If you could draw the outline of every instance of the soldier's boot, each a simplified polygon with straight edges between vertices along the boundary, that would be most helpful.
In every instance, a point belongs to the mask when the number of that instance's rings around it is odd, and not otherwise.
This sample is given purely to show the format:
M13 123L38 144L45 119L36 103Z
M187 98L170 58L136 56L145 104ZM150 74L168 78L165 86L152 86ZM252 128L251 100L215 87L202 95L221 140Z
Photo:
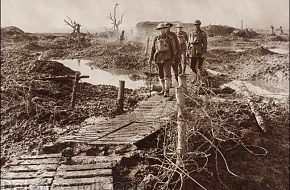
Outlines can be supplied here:
M170 78L166 78L165 81L165 86L164 97L169 97L169 91L171 83L171 79Z
M159 93L158 91L158 95L163 95L165 90L165 80L163 79L159 79L161 87L162 87L162 89Z

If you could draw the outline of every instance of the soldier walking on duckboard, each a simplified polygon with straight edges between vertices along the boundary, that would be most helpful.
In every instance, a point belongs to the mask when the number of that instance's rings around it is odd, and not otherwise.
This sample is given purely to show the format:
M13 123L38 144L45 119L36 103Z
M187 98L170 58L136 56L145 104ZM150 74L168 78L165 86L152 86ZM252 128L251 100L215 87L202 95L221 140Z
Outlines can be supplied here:
M166 35L167 35L171 38L173 46L173 51L174 51L173 55L172 66L174 72L175 78L178 84L178 66L180 62L180 49L179 42L177 36L174 32L170 31L170 28L174 25L171 23L165 23L166 28L167 27L166 31Z
M201 22L198 20L197 19L194 23L195 29L190 33L189 37L188 48L188 52L187 52L190 59L190 66L193 72L197 75L201 71L205 55L207 51L207 36L206 32L200 29Z
M187 62L186 61L186 55L188 40L188 36L186 32L182 30L183 28L182 24L177 24L176 27L177 31L176 34L179 42L180 50L180 57L181 59L178 65L179 69L179 74L185 74L186 66Z
M171 69L171 65L173 57L173 45L171 40L169 36L166 35L166 29L165 31L166 26L162 23L157 26L156 31L157 29L160 33L159 35L155 36L152 46L151 51L151 55L149 60L149 64L151 64L153 60L157 64L158 68L159 76L159 80L162 87L162 91L157 94L162 95L164 95L164 97L168 97L169 95L169 91L172 80Z

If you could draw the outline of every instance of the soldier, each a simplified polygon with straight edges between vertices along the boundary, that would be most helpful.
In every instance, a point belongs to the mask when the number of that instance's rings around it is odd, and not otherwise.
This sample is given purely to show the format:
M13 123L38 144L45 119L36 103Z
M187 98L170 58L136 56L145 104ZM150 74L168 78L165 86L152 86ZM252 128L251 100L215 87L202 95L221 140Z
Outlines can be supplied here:
M123 42L125 40L124 33L125 32L124 29L121 33L120 38L120 42Z
M283 29L281 25L280 28L280 35L281 35L285 34L283 33Z
M170 31L170 28L174 25L171 23L165 23L166 28L167 26L166 33L170 38L171 38L173 46L173 51L174 51L173 55L172 66L174 73L176 81L178 82L178 67L180 60L180 48L177 36L174 32Z
M164 95L164 97L168 97L169 95L169 91L171 83L172 78L171 73L171 65L174 51L173 50L173 46L172 41L169 36L166 35L166 27L163 23L159 23L156 29L157 30L161 33L159 35L155 36L152 46L151 51L151 55L149 61L150 65L151 64L153 60L154 60L158 67L159 76L159 80L162 87L162 91L157 94L162 95Z
M196 75L199 70L200 72L201 71L203 62L204 60L205 53L207 52L207 36L206 32L200 29L201 22L198 20L197 19L194 23L195 29L190 33L189 37L188 48L188 53L187 51L188 56L190 59L190 66L192 70Z
M186 69L186 53L188 40L188 36L186 32L182 30L183 28L182 24L177 24L176 28L177 30L176 34L178 38L180 49L181 61L179 63L179 74L184 74Z

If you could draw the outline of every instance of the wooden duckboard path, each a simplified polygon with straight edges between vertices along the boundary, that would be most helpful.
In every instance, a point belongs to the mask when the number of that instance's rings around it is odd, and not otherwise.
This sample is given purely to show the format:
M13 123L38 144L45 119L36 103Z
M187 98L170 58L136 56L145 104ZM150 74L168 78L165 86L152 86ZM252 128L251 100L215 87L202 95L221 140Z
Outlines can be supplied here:
M133 112L123 115L117 117L110 120L99 122L86 124L85 126L81 127L79 131L76 132L69 135L64 136L59 139L60 142L72 142L85 143L93 145L120 145L133 144L141 140L147 136L158 130L162 125L166 124L174 113L176 109L176 101L169 101L169 99L162 96L154 96L144 101L142 101L137 108Z
M61 190L65 189L69 190L74 189L90 189L97 190L104 189L113 190L113 182L112 169L121 158L119 157L95 156L76 156L71 159L76 163L69 165L63 162L60 154L48 154L46 155L26 156L22 156L17 159L10 162L1 169L1 189L10 190L14 189L45 190Z
M78 190L82 189L97 190L113 190L113 168L121 159L121 157L115 156L76 156L71 159L75 162L69 165L65 163L60 154L44 154L34 156L28 155L24 155L7 162L1 169L1 189L8 190L16 189L35 190ZM135 111L115 118L107 121L87 123L82 126L78 132L61 137L58 141L67 142L85 143L95 145L127 145L137 142L156 131L163 125L169 121L176 109L176 105L175 101L169 101L169 99L161 96L153 96L145 101L141 102Z

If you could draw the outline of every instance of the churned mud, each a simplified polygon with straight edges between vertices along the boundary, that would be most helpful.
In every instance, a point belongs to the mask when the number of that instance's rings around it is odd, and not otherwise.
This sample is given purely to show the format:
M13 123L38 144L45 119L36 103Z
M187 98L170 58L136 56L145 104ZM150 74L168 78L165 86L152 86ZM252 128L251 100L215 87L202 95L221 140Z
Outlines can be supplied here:
M288 189L289 180L289 117L288 101L289 81L289 45L288 36L275 36L249 31L234 32L233 28L220 26L209 28L209 50L206 58L205 69L209 69L207 77L198 82L188 67L187 72L187 82L189 93L187 129L190 136L187 140L188 154L184 159L186 166L186 179L187 189L255 189ZM149 65L147 64L148 56L144 55L145 45L143 41L128 41L120 43L113 39L90 34L85 35L83 47L78 47L67 41L67 34L29 34L15 27L1 29L1 166L12 157L23 153L36 154L47 144L55 142L60 136L80 127L81 123L91 117L113 117L134 110L138 102L145 99L148 95ZM161 130L138 144L136 150L128 150L132 156L123 158L114 170L114 181L125 184L125 189L178 189L181 183L179 176L170 160L175 162L174 152L176 143L176 123L173 119L168 125L162 126ZM117 109L118 82L102 84L98 84L82 79L77 88L76 104L73 110L71 106L71 96L74 79L78 67L73 68L64 60L88 60L92 71L80 75L88 75L93 79L93 69L99 75L107 71L112 78L123 75L128 82L125 92L124 113ZM228 84L234 81L242 81L253 84L258 92L250 89L254 105L263 117L267 132L262 132L243 94ZM153 65L151 77L155 85L157 82L157 68ZM100 155L93 149L89 147L89 155ZM130 81L139 81L137 85L130 86ZM174 87L170 92L174 100ZM121 70L131 71L121 74ZM70 76L70 78L62 78L58 76ZM284 95L276 97L277 92ZM113 69L120 69L114 74Z

